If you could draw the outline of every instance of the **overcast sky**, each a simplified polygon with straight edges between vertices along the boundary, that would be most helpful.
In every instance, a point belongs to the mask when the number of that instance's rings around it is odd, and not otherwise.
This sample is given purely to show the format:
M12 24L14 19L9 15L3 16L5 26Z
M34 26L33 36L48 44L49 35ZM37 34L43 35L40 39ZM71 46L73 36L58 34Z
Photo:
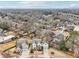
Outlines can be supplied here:
M0 1L0 8L20 8L18 9L22 8L20 9L26 8L27 9L32 8L30 9L37 8L35 9L42 8L46 8L44 9L53 8L79 8L79 1L32 1L34 2L30 1Z

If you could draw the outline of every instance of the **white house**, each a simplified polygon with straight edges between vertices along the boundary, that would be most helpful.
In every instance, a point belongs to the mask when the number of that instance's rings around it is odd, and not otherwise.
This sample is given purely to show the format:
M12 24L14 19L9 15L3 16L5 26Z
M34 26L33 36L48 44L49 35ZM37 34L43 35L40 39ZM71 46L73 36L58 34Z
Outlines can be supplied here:
M74 26L74 31L79 31L79 26Z
M32 48L34 49L38 47L41 47L41 39L35 39L37 38L33 39L32 44Z
M48 44L49 43L45 42L43 44L43 49L44 55L42 56L47 58L50 57L48 53Z
M12 40L12 38L16 38L15 37L14 35L10 35L8 36L1 36L0 39L0 43L4 42L8 42Z
M36 47L36 43L32 43L32 48L35 49Z

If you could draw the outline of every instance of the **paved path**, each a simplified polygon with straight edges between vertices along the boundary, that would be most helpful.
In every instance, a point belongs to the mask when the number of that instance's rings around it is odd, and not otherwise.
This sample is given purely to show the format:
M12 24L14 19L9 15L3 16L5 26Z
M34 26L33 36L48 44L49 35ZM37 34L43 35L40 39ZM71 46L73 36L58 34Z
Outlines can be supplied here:
M2 44L0 44L0 51L2 51L2 52L11 48L15 46L16 44L16 40Z

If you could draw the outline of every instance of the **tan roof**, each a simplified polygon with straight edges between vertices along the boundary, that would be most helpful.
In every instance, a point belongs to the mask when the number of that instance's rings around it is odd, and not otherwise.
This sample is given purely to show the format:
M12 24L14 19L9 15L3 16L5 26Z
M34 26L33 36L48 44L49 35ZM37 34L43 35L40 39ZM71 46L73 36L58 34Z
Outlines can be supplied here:
M67 32L65 31L63 32L64 36L69 36L71 35ZM61 30L57 30L55 31L51 31L54 32L56 34L61 33Z

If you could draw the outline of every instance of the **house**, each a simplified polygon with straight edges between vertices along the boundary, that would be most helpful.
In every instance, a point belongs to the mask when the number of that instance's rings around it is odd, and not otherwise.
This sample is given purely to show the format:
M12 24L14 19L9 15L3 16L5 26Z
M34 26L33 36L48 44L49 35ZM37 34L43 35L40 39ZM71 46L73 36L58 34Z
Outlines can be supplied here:
M43 42L42 45L44 49L48 49L49 46L47 42Z
M16 52L18 52L22 53L24 51L28 50L28 46L29 48L27 41L26 43L26 38L21 38L17 40L16 45Z
M0 28L0 33L4 32L2 31L4 30Z
M33 39L32 46L33 49L39 49L37 50L44 48L45 48L49 45L45 42L47 41L42 41L42 39Z
M74 25L76 26L74 26L74 31L79 31L79 26Z
M17 33L13 31L8 31L10 32L6 32L5 35L17 35Z
M64 35L60 33L61 34L56 35L54 39L54 41L58 42L62 42L60 41L64 40Z
M16 52L19 52L21 54L20 57L21 58L25 58L30 57L29 52L30 54L29 46L27 41L26 38L21 38L17 40L16 45Z
M22 48L22 53L20 57L21 58L25 58L30 57L29 54L30 50L29 52L29 47L25 42L21 44Z
M40 39L34 38L32 42L32 47L33 49L37 49L41 47L42 46L41 42L42 44L42 40Z
M61 39L63 38L64 40L68 37L70 36L69 32L63 30L65 29L63 26L61 30L52 31L55 35L56 38Z
M73 31L74 30L74 26L70 25L69 25L67 26L66 27L66 31Z
M3 29L0 28L0 36L6 35L3 33L7 30L3 31Z
M32 48L35 49L36 49L36 43L34 41L32 44Z
M8 36L1 36L0 39L0 43L3 43L8 42L12 40L12 38L16 38L15 37L14 35L10 35Z
M48 53L48 48L49 46L47 42L43 42L42 46L43 44L43 54L44 52L43 57L47 57L45 58L50 57Z

